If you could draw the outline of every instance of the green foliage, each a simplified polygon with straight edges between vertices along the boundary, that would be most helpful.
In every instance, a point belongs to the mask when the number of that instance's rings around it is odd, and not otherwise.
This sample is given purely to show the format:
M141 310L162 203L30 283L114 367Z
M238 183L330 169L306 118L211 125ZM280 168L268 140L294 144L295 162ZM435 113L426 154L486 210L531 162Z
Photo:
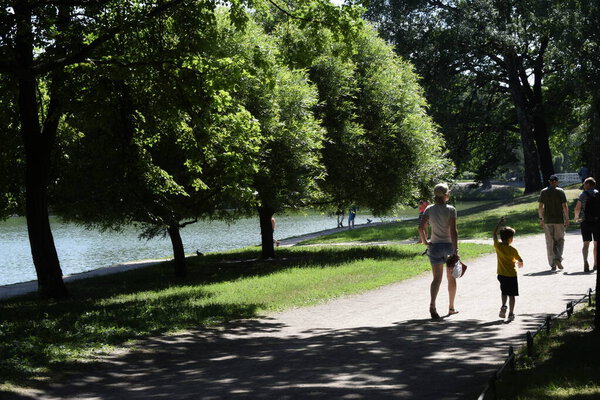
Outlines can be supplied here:
M317 94L302 71L288 69L281 61L278 49L273 39L265 34L259 26L250 23L246 32L240 32L232 29L226 18L222 18L223 34L221 38L219 52L224 57L237 60L243 66L244 71L232 94L242 107L248 110L259 124L262 141L258 159L259 165L252 178L254 190L258 193L259 205L277 211L289 207L301 207L317 196L319 192L318 181L322 178L323 170L318 150L322 147L323 130L312 112L313 108L317 102Z
M410 201L418 197L430 183L448 175L453 169L445 157L443 143L426 112L424 99L411 66L394 55L392 49L379 38L371 27L365 26L359 31L353 43L337 43L329 30L303 31L291 25L279 26L277 33L286 63L295 67L308 69L311 80L317 85L321 102L315 110L328 131L322 157L327 170L325 186L330 202L343 206L356 202L371 209L377 214L384 212L400 202Z
M198 30L198 37L191 40L178 32L176 17L163 19L163 26L137 31L136 35L121 37L114 45L121 50L122 57L136 63L134 67L117 65L99 66L77 66L72 69L71 89L74 94L63 128L64 136L78 138L65 144L62 153L66 155L59 166L62 176L54 193L58 212L67 219L117 230L124 224L140 223L148 236L164 233L167 227L179 225L186 218L229 218L234 215L225 211L225 207L235 207L241 211L249 208L253 201L251 176L257 169L256 159L260 142L259 127L252 115L235 101L230 93L236 84L236 79L244 74L244 66L218 54L216 17L205 9L196 16L213 24L210 29ZM181 15L186 22L191 16ZM140 49L145 49L139 61ZM212 50L206 46L212 42Z
M535 148L529 146L527 139L525 151L539 152L542 157L541 167L544 172L551 164L551 158L546 149L548 136L545 132L542 98L547 88L541 85L554 72L552 54L556 48L555 32L556 22L561 16L559 9L562 2L532 1L445 1L437 2L421 1L393 2L375 0L368 3L367 18L375 22L383 37L395 44L397 52L414 63L417 73L423 77L422 83L431 106L431 114L446 139L451 157L460 172L473 171L480 181L503 172L505 165L517 161L513 150L524 151L519 146L519 131L535 130ZM540 166L528 166L532 155L527 155L525 168L538 170ZM527 123L521 116L525 113L529 115Z

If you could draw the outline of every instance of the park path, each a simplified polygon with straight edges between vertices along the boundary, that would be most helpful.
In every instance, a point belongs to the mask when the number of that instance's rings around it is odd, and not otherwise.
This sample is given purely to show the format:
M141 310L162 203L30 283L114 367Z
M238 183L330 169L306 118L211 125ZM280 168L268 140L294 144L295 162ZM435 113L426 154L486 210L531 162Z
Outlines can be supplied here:
M428 312L430 273L359 295L348 296L315 306L290 310L255 320L236 321L220 328L195 330L180 334L156 337L141 342L134 351L108 356L100 362L81 366L79 372L66 375L58 382L41 384L40 388L8 397L16 399L374 399L475 399L491 375L505 360L509 344L520 348L525 342L525 331L537 329L548 313L555 314L563 311L567 302L582 297L595 282L595 274L583 273L580 236L573 231L566 236L564 272L552 272L547 268L543 235L516 237L514 244L526 262L519 279L521 295L517 301L515 322L505 323L498 318L500 295L495 273L496 267L495 255L491 254L470 262L467 274L460 279L456 305L460 313L439 321L430 321ZM438 311L447 309L447 293L442 290L438 299Z

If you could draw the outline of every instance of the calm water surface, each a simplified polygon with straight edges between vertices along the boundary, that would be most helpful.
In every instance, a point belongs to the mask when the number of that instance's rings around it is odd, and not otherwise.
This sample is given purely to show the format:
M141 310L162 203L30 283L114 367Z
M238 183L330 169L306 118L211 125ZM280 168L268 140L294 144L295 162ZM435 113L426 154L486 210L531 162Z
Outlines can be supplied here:
M73 224L62 223L57 219L51 218L51 225L63 273L69 275L129 261L172 257L172 248L169 238L157 238L147 241L138 239L138 232L132 228L122 233L92 231ZM260 230L257 218L247 218L230 225L220 221L210 222L200 222L187 226L181 231L186 253L223 251L260 244ZM14 217L0 223L0 285L4 285L35 280L36 276L32 261L25 220L21 217ZM303 214L277 215L275 237L280 239L330 229L336 227L336 217L314 213ZM356 224L365 224L368 218L377 221L388 221L416 217L419 213L414 209L405 209L398 216L382 218L358 214L356 218ZM459 210L481 205L486 202L469 202L456 205Z
M169 238L157 238L147 241L138 239L138 232L132 228L122 233L92 231L73 224L62 223L57 219L51 218L51 225L63 274L68 275L91 270L128 261L172 257L172 246ZM247 218L230 225L219 221L198 223L186 226L181 232L186 253L223 251L260 244L260 226L257 218ZM0 285L30 281L36 279L30 251L25 219L21 217L14 217L0 223ZM280 239L319 231L336 227L336 217L316 214L306 215L286 215L276 216L276 226L275 237ZM379 222L383 219L359 214L356 218L356 224L366 223L367 217ZM394 216L384 220L396 219Z

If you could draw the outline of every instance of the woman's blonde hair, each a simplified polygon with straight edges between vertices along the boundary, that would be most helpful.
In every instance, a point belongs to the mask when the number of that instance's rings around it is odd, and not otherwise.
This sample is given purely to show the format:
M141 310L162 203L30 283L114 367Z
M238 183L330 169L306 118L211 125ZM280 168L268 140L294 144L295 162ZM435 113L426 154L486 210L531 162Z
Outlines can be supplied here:
M444 183L439 183L441 184L437 184L434 188L434 202L437 204L444 204L446 201L446 195L449 194L449 189L448 185Z

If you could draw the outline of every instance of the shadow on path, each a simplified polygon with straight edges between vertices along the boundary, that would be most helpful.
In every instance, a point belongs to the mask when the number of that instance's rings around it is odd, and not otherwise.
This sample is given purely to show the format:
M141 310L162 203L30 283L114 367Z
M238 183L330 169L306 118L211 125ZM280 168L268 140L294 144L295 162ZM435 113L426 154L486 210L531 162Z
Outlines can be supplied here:
M398 398L439 399L472 398L480 391L481 383L497 368L498 356L505 355L511 337L498 338L498 327L503 321L453 320L449 318L441 321L412 319L384 327L363 327L351 329L311 329L284 337L274 336L284 327L275 320L244 321L226 326L224 330L202 330L142 341L143 346L124 355L110 357L98 363L66 366L65 375L48 385L43 384L29 393L10 395L9 399L163 399L342 399L394 399ZM520 316L532 327L539 325L541 316Z

